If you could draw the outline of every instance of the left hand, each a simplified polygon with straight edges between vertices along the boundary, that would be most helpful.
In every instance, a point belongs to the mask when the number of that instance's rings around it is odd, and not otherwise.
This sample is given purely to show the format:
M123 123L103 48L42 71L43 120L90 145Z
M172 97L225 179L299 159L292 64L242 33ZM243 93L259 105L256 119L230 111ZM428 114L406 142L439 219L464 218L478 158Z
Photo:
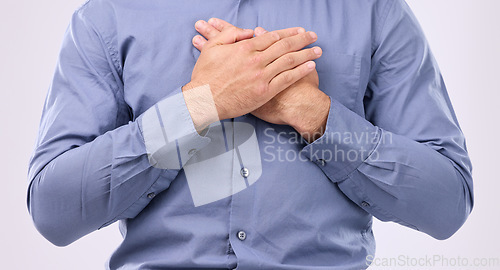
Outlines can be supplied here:
M316 69L308 75L287 88L273 98L262 106L252 112L253 115L265 121L276 124L285 125L289 125L299 132L303 138L310 142L314 141L324 133L330 107L330 98L319 89L319 78ZM212 38L219 34L223 29L232 25L220 19L211 18L208 23L196 24L196 30L205 37L198 35L193 38L193 45L201 51L207 40ZM267 32L262 28L258 26L254 31L257 37ZM320 48L316 47L320 55L322 52Z

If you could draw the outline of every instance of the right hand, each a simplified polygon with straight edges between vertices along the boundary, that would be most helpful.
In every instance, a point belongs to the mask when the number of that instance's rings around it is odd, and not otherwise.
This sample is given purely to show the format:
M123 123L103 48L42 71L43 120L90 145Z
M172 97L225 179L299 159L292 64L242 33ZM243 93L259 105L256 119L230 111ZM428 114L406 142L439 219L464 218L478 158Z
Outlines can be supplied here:
M249 31L233 27L228 27L205 44L192 73L191 81L183 87L183 91L200 86L209 85L220 120L237 117L251 112L260 107L289 86L314 71L315 67L313 60L319 57L312 49L300 50L306 46L316 41L317 37L313 32L307 32L302 28L292 28L275 31L253 38L235 42L243 36L248 35ZM196 124L195 116L191 115Z

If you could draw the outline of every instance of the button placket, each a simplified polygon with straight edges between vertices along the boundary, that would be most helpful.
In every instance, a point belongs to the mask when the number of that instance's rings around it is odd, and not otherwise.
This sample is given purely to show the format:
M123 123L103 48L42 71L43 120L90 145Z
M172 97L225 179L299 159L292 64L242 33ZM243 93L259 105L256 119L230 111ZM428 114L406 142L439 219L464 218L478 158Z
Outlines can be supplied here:
M228 254L234 254L234 251L230 242L228 245Z

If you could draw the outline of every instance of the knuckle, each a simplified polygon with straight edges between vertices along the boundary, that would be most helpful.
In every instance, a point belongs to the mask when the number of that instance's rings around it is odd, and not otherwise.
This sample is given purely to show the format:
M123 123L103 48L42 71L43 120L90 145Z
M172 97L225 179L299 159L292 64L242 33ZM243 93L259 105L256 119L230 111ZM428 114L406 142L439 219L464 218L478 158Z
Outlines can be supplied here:
M264 75L264 71L262 70L258 70L255 74L254 79L257 81L262 79Z
M308 42L313 41L313 39L310 35L309 33L303 33L302 36L303 41Z
M293 76L288 72L286 72L282 74L282 79L284 83L288 84L292 82L293 78Z
M289 39L285 39L280 42L280 43L282 47L283 50L287 51L291 50L292 46L292 44L290 40Z
M262 59L261 55L257 54L255 55L250 58L251 60L251 64L259 64L261 61L261 57Z
M273 40L276 41L280 40L281 38L280 34L277 32L271 32L270 35Z
M243 51L249 52L247 51L252 51L254 47L253 43L244 41L242 42L240 42L240 49Z
M270 32L266 32L266 33L262 35L262 39L268 42L275 42L279 40L280 40L280 36L276 31L272 31Z
M285 63L289 66L294 66L296 62L294 57L290 55L286 55L284 58Z
M264 94L268 91L269 87L270 86L266 83L263 82L258 84L257 85L254 89L255 89L255 94L259 96Z

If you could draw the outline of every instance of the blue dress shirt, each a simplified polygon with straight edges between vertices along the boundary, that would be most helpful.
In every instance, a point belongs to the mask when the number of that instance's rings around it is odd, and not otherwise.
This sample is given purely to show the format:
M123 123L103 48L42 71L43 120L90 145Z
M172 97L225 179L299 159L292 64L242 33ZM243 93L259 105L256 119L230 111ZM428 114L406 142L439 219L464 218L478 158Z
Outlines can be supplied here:
M403 0L228 0L210 1L204 0L172 1L90 0L75 12L64 39L55 75L45 102L36 148L29 167L28 206L36 227L45 238L59 246L67 245L85 235L119 220L123 240L106 265L111 269L367 269L367 257L375 253L375 240L371 229L372 215L383 221L392 221L441 239L449 238L465 221L472 208L473 200L471 166L462 134L437 65L415 17ZM301 26L318 34L317 45L323 49L323 56L316 61L321 90L332 99L325 134L311 144L305 143L291 127L269 124L250 114L214 123L200 135L195 130L180 89L188 82L200 52L191 45L195 21L216 16L242 28L263 27L270 30Z

